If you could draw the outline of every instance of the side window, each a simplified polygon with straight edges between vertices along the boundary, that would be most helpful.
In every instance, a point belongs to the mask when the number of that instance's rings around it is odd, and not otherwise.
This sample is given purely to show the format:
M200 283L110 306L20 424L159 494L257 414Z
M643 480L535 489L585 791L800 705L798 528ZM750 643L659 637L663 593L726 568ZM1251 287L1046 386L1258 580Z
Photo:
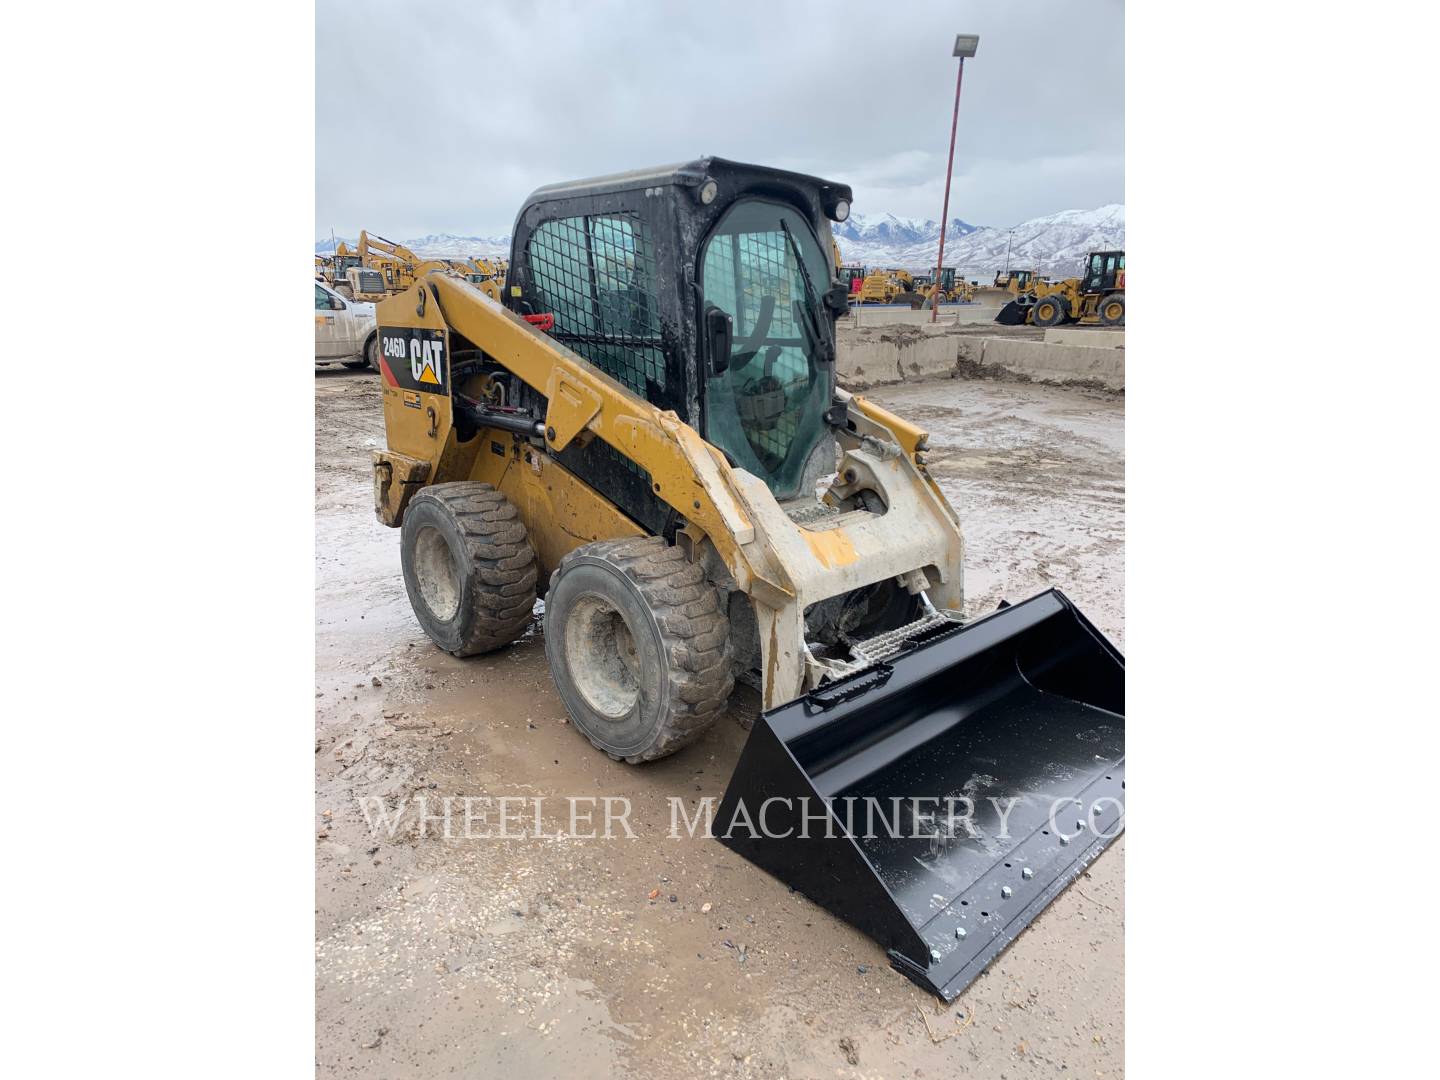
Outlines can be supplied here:
M665 363L656 291L655 248L637 214L619 213L557 219L540 224L529 239L528 251L536 305L555 316L554 337L641 396L653 401L665 384Z
M315 310L330 310L331 305L330 300L330 294L324 289L317 285L315 288Z

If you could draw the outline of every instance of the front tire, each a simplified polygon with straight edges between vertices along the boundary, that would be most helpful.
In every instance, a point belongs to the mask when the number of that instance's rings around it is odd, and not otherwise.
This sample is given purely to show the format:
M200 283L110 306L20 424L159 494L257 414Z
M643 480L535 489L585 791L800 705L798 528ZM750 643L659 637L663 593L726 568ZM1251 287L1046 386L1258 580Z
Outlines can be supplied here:
M530 624L536 596L537 562L527 531L513 504L489 484L468 481L433 485L416 494L404 514L401 540L403 577L417 621L435 644L451 654L462 657L493 651L516 640Z
M557 689L576 727L597 747L614 758L637 764L669 755L699 736L723 711L734 686L728 619L714 587L705 580L702 569L658 536L589 543L565 555L551 579L544 614L545 650Z
M1047 328L1058 325L1064 321L1068 315L1067 306L1061 297L1054 295L1039 299L1031 309L1031 323L1036 326Z

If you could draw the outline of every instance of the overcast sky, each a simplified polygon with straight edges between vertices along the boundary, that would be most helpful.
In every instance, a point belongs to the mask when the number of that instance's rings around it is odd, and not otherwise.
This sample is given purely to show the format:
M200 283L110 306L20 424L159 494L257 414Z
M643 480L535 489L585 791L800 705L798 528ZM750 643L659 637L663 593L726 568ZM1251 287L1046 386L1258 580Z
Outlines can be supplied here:
M540 184L713 155L805 171L853 185L856 212L940 219L957 60L951 56L955 32L980 33L979 53L965 67L950 214L976 224L1002 226L1063 209L1123 202L1123 3L1119 0L870 3L728 0L552 0L548 2L317 0L317 237L356 234L362 227L397 240L435 233L508 235L524 197Z

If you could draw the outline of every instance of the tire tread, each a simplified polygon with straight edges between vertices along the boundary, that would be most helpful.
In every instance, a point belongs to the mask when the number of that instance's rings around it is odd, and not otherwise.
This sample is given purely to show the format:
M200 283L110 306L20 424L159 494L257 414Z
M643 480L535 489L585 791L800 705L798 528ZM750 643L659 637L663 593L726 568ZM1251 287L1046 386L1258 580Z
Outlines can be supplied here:
M461 481L431 485L417 494L411 506L427 498L441 505L460 530L472 562L472 619L469 633L452 655L463 657L494 651L517 640L530 625L535 600L538 566L528 533L513 504L491 484L475 481Z
M721 607L718 592L705 581L702 569L659 536L649 536L594 542L564 555L550 580L551 593L562 574L580 557L601 558L615 566L632 582L649 607L661 632L667 677L667 709L654 741L645 749L623 759L633 765L668 756L695 739L723 713L734 686L728 615ZM600 750L612 753L593 737L589 740Z

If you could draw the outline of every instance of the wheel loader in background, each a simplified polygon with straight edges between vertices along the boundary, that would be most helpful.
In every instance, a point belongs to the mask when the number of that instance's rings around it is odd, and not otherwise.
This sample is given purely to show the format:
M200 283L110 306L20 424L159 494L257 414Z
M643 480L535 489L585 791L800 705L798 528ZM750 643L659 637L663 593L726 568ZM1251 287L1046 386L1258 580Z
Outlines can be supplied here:
M852 298L857 298L863 289L867 271L862 265L843 265L837 264L837 278Z
M497 302L501 300L506 281L506 264L504 260L489 260L475 257L468 260L466 278Z
M1031 282L997 313L995 321L1004 325L1028 324L1046 328L1068 323L1092 326L1123 326L1125 321L1125 272L1123 251L1091 252L1087 257L1082 277L1052 282L1042 278Z
M360 265L358 255L350 249L345 241L340 241L330 256L316 255L316 277L343 294L351 288L348 274L349 270Z
M517 215L503 304L462 278L433 272L377 306L387 448L373 455L376 516L399 531L404 582L417 620L434 643L458 657L493 651L523 635L542 596L544 650L558 694L578 731L612 759L638 765L681 750L723 715L738 680L758 690L762 708L711 825L721 842L876 938L907 977L952 1001L1123 827L1123 658L1057 589L966 620L959 518L927 468L924 430L835 384L836 321L848 304L824 235L852 200L849 186L794 173L707 157L690 163L540 188ZM878 805L879 826L862 816Z
M918 299L912 300L912 306L929 309L934 303L969 303L974 301L974 285L958 275L955 267L942 267L938 290L935 283L933 274L928 273L916 276L913 280L914 294Z
M1016 296L1026 293L1031 287L1035 283L1047 280L1044 276L1036 274L1034 270L1013 270L997 271L993 283L992 287L1006 291Z

